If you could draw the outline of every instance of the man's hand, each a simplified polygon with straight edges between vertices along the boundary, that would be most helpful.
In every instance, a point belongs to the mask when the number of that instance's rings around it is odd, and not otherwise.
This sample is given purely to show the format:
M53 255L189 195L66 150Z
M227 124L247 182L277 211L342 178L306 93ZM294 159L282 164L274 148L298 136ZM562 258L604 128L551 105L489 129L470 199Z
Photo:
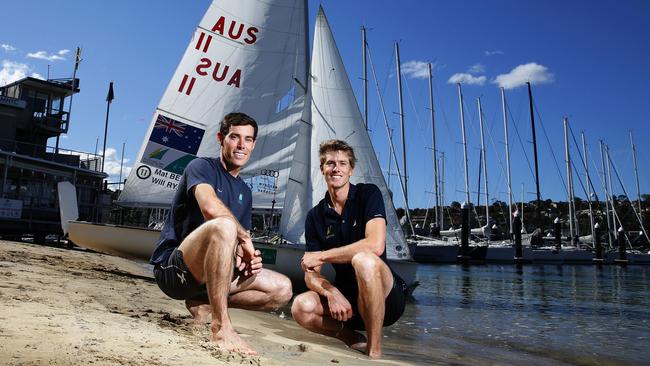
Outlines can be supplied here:
M338 289L334 289L329 292L327 296L328 305L330 310L330 314L333 319L344 322L351 318L353 314L351 305L347 299L342 295Z
M255 249L250 238L243 238L238 244L236 250L236 259L235 268L242 273L244 277L249 277L258 273L261 272L263 266L262 261L261 252Z
M322 252L318 251L319 252L306 252L303 256L301 262L301 266L304 272L315 272L317 268L323 265L324 263L320 258Z

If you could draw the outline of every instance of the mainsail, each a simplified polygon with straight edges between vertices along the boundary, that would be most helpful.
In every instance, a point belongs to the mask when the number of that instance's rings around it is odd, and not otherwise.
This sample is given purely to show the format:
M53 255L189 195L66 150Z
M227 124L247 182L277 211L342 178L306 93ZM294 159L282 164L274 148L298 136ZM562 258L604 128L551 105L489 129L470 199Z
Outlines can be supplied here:
M309 174L311 179L311 200L314 205L324 197L327 188L319 168L320 163L316 149L322 141L330 139L341 139L347 141L355 150L358 161L355 167L352 182L375 183L380 189L384 199L387 215L387 257L393 259L411 258L402 230L399 225L393 204L379 164L339 52L324 13L321 7L316 20L311 67L311 119L312 123L311 138L311 158ZM306 211L295 212L301 217L292 220L304 223ZM299 226L304 230L304 225Z
M185 53L156 110L135 164L119 200L122 206L169 206L184 167L197 156L219 156L219 146L216 139L219 122L225 114L235 111L247 113L259 123L258 142L248 165L242 172L242 176L252 188L255 207L270 208L275 200L277 209L282 207L297 142L305 124L305 92L308 84L306 66L307 51L306 0L269 0L262 2L253 2L234 0L213 1L194 33Z

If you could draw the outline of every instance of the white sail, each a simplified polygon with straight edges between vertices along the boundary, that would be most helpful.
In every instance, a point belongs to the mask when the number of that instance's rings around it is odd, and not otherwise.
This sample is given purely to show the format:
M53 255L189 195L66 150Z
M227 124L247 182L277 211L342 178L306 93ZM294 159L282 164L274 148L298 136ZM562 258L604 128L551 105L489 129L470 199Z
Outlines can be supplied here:
M347 141L355 150L358 161L355 167L352 182L375 183L381 191L385 202L387 217L387 257L393 259L411 258L403 235L379 164L344 66L323 10L319 9L315 27L311 67L311 87L312 103L311 114L312 122L310 175L312 184L311 199L313 204L318 202L325 196L326 186L319 168L319 158L316 150L322 141L330 139L341 139ZM306 210L295 213L303 216L295 220L304 222Z
M253 201L255 207L270 208L274 199L281 209L295 149L303 119L306 79L306 2L302 0L272 0L261 2L250 2L235 0L219 0L212 3L195 31L182 59L156 110L135 164L119 200L122 205L152 206L166 206L170 203L183 170L187 163L197 156L219 156L219 146L216 139L219 122L225 114L236 111L251 115L259 124L258 140L249 164L241 173L253 191Z

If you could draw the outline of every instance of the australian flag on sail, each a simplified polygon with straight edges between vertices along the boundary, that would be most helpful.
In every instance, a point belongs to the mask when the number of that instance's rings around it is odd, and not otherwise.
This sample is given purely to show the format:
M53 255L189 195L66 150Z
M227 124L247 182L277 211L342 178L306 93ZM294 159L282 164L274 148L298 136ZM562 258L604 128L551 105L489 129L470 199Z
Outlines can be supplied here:
M157 118L149 140L164 146L190 154L196 155L203 137L204 130L175 120L171 118L159 114Z
M176 174L182 174L187 164L195 158L204 134L204 130L178 121L168 117L158 114L156 118L154 126L144 152L141 158L142 163Z

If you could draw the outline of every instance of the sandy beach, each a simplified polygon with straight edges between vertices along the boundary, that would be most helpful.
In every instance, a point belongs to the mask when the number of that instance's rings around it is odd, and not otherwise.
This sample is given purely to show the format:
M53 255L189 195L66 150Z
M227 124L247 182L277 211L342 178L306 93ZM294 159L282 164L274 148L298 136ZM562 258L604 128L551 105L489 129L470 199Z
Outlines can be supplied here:
M236 328L251 345L259 352L260 356L248 357L221 351L209 342L209 327L194 327L182 302L167 298L157 287L148 268L142 264L125 259L96 253L5 241L0 241L0 358L2 365L203 365L235 364L256 365L306 365L329 364L361 365L370 362L364 355L347 348L339 342L303 330L283 313L262 313L233 309L230 313ZM379 364L406 364L402 361L386 360L375 361Z

